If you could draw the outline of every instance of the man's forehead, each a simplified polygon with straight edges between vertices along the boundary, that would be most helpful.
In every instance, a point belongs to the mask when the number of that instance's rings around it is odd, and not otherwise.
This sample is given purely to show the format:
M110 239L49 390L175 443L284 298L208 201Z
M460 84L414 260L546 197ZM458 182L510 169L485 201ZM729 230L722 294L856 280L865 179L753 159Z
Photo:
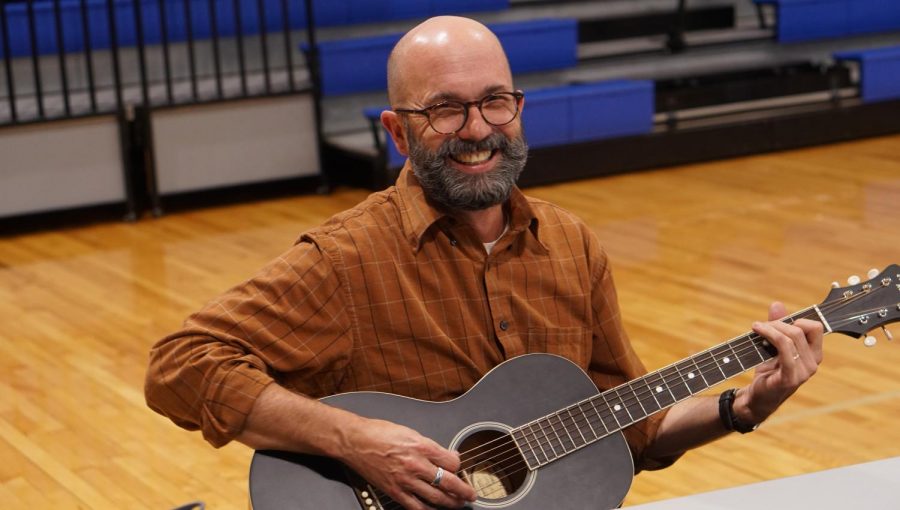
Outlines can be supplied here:
M472 88L485 89L511 81L505 54L500 47L465 45L448 45L437 47L431 47L417 55L411 53L405 63L408 67L410 81L408 85L414 88L428 84L438 85L432 93L444 91L455 92L456 87L448 89L449 84L454 83Z

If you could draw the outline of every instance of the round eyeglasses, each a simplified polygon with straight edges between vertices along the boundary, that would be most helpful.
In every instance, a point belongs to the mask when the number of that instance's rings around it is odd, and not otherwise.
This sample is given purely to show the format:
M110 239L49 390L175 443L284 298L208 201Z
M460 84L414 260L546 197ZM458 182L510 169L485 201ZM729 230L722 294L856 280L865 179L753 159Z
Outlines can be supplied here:
M514 120L518 114L521 100L525 96L521 91L514 92L498 92L492 93L476 101L465 102L453 101L445 101L420 109L394 109L393 111L399 113L423 115L427 118L430 126L438 133L447 135L456 133L464 128L467 123L470 107L476 105L485 122L493 126L502 126L508 124Z

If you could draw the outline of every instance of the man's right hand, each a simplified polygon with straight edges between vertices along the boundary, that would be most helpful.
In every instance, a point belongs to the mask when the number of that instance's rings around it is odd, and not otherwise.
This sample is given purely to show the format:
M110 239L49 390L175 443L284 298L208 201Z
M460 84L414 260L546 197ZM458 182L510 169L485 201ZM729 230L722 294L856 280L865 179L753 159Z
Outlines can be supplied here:
M385 421L356 417L351 426L344 429L343 443L345 447L339 459L353 469L370 483L384 491L388 496L408 510L425 510L429 508L426 504L449 508L458 508L476 498L475 490L455 474L461 468L459 455L446 449L412 429ZM431 485L439 468L444 470L439 484Z
M431 505L457 509L476 498L475 490L455 474L460 468L460 456L413 430L387 421L365 418L292 392L273 382L259 395L237 439L254 449L270 449L329 456L341 461L408 510L427 510ZM444 469L439 485L432 485L439 467Z

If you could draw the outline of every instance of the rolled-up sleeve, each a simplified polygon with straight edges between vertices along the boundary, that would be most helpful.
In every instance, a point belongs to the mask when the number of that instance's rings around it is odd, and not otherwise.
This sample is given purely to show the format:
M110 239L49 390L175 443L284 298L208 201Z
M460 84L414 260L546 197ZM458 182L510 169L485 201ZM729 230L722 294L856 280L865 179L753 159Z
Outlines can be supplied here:
M206 440L216 447L224 445L240 434L258 396L270 383L290 381L289 389L318 395L330 393L348 362L353 343L350 314L347 307L349 295L333 263L316 244L306 239L272 262L250 279L231 289L188 318L181 330L162 339L152 348L145 384L145 394L148 406L187 430L200 430Z

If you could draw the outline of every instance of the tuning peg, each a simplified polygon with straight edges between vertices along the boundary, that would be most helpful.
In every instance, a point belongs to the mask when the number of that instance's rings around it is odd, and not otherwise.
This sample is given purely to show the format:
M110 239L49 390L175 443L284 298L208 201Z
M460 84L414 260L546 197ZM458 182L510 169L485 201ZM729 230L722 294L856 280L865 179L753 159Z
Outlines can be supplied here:
M853 275L849 277L847 281L849 285L856 285L860 283L861 281L860 277L856 275Z
M837 289L835 288L840 288L841 285L836 281L835 281L831 283L831 287Z
M882 329L884 333L886 338L890 341L893 341L893 337L890 331L884 326L882 326Z
M873 336L866 336L864 340L864 345L867 347L872 347L876 345L877 341L877 339Z
M867 275L869 279L873 279L873 278L877 277L880 272L878 269L874 268L868 271Z

